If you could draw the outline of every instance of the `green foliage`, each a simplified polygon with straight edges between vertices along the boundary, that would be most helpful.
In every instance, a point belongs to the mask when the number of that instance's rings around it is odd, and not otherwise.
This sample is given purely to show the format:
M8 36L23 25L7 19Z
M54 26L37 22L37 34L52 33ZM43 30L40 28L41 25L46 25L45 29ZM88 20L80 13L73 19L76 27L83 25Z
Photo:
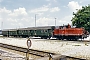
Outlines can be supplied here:
M81 10L80 8L76 13L73 13L74 16L71 21L72 21L73 26L79 27L83 27L90 32L90 5L86 6L83 6Z

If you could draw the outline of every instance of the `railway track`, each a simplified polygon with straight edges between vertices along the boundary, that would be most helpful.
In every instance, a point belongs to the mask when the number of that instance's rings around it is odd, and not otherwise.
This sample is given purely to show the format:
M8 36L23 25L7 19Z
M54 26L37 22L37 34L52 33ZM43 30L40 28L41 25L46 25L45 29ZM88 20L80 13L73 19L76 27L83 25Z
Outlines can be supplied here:
M54 60L58 60L56 59L63 60L71 60L69 59L74 60L87 60L85 59L77 58L68 56L60 55L59 55L58 59L57 57L53 57L56 55L57 55L57 54L49 52L42 51L31 49L29 49L29 54L41 57L45 57L49 57L49 53L50 54L52 55ZM1 47L13 50L25 53L27 53L28 49L27 51L27 48L25 48L14 46L1 43L0 42L0 47ZM47 59L45 58L45 59L45 60ZM43 59L43 60L44 60L44 59Z
M13 50L25 53L27 53L28 49L26 48L19 47L6 44L0 43L0 47L1 47ZM42 51L31 49L29 49L29 54L41 57L47 57L49 53L50 54L55 55L55 53L53 53Z

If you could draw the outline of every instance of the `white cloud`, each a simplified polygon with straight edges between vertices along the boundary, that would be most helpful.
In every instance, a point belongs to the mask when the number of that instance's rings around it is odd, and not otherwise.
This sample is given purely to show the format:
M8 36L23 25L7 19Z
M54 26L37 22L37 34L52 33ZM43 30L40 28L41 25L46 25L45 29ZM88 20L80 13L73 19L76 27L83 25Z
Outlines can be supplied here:
M44 12L49 10L50 9L46 6L42 6L44 7L37 8L29 11L32 13Z
M12 11L7 9L4 7L5 8L0 8L0 13L1 17L0 15L0 21L3 21L3 28L17 28L21 27L19 28L26 27L34 26L35 22L35 16L31 16L33 15L29 16L30 14L27 12L25 8L20 8L12 10ZM43 13L39 13L39 17L38 15L36 22L37 20L37 26L43 26L54 25L54 21L51 21L54 19L51 17L47 18L42 16ZM43 11L43 10L42 9L42 11ZM1 24L0 23L0 25L1 25Z
M4 22L3 23L3 28L7 28L5 27L10 28L14 28L19 26L26 27L24 25L31 20L28 19L30 18L25 8L20 8L12 10L14 11L8 10L4 7L5 8L0 8L0 21Z
M21 8L15 9L11 11L12 10L8 10L4 7L5 8L0 8L0 15L1 13L0 21L2 18L3 22L3 28L17 28L21 27L19 28L26 27L34 26L35 22L35 16L31 15L27 12L25 8ZM40 12L39 15L38 17L37 15L36 25L39 26L46 26L55 25L55 18L54 20L53 16L52 16L47 17L49 16L45 17L45 14L43 18L42 14L44 13L46 13L44 12L43 13L40 11L45 11L45 10L41 9L43 10L39 11L41 10L37 10ZM68 17L66 17L63 19L64 18L60 19L57 19L57 22L56 25L60 25L60 23L63 24L67 22L67 19L70 20ZM49 8L45 6L43 7L45 7L49 10L48 11L46 10L48 13L48 16L50 12L55 12L61 10L57 7ZM60 20L59 23L58 20L59 20ZM31 14L33 14L32 12ZM40 14L41 14L41 15L40 16ZM4 20L5 20L5 21L4 22ZM61 21L61 20L62 20L63 21ZM65 22L64 23L64 21L65 21Z
M39 8L34 9L29 11L31 13L39 13L44 12L42 14L45 12L55 12L60 11L60 8L59 7L55 7L51 8L49 6L50 4L46 6L45 5Z
M60 8L58 7L53 7L55 8L51 8L50 11L51 12L61 11L60 10Z
M51 19L44 17L41 18L37 20L37 25L40 26L47 26L49 22L47 22Z
M68 6L71 10L75 12L77 8L78 9L81 9L83 7L81 6L80 6L78 2L72 1L70 2L69 2Z
M0 13L7 13L7 14L11 13L11 11L6 9L5 6L4 8L0 8Z
M4 7L5 8L0 8L0 15L3 17L8 17L9 16L14 17L18 16L16 17L20 16L24 16L28 14L27 13L25 9L26 8L20 8L12 10L14 11L8 10Z
M72 15L67 15L69 16L66 16L63 18L59 20L59 22L61 25L65 24L66 26L69 22L69 24L73 24L71 23Z
M44 5L41 7L33 9L28 12L32 13L36 13L47 12L49 10L49 6L52 4L49 3L48 5Z
M46 18L48 17L43 17L39 19L37 19L37 23L36 21L37 25L38 26L54 26L55 24L55 19L52 17ZM72 15L67 15L69 16L64 16L64 18L63 18L58 19L57 17L56 22L56 26L59 26L64 24L67 25L68 23L71 24L73 23L71 23Z
M16 16L23 15L27 15L26 9L24 8L17 8L19 9L14 9L14 11L9 15Z

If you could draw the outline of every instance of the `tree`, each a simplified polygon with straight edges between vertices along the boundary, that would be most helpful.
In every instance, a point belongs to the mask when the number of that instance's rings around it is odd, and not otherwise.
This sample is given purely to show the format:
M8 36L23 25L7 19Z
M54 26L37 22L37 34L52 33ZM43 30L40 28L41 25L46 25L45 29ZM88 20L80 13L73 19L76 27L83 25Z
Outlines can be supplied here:
M73 26L80 27L82 27L86 29L86 30L90 32L90 5L86 6L83 6L81 10L80 8L76 13L73 13L74 16L71 21L72 21Z

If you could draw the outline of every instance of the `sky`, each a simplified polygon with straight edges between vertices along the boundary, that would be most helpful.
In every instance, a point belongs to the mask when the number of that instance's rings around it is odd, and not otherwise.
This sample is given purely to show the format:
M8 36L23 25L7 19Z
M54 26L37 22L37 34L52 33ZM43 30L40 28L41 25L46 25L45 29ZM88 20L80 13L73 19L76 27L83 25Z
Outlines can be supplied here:
M31 27L35 27L35 23L36 25L36 27L41 26L60 26L64 24L65 25L69 24L67 23L72 24L71 20L73 16L73 12L75 12L79 9L82 9L82 6L88 6L86 5L90 4L90 0L0 0L0 29L13 29L24 28ZM36 20L36 24L35 22Z

